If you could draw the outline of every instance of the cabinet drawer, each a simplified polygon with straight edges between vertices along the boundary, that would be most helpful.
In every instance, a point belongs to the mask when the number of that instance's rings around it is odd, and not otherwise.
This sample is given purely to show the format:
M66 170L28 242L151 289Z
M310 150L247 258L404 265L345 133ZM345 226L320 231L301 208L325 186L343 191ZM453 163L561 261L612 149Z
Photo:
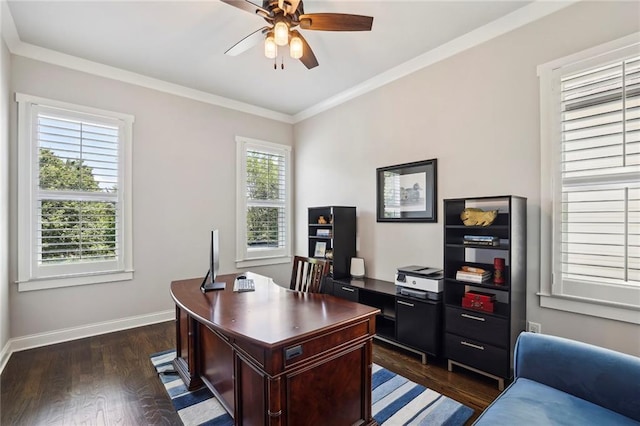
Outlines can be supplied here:
M485 314L481 312L471 312L466 310L450 307L446 307L445 312L445 323L446 331L452 333L462 336L466 336L500 347L506 348L509 342L508 325L508 320Z
M453 334L445 333L445 354L446 358L450 359L500 377L506 378L510 377L510 364L509 353L507 349L503 349L464 337Z
M349 300L355 302L359 302L359 289L350 286L339 282L334 280L333 292L334 296Z

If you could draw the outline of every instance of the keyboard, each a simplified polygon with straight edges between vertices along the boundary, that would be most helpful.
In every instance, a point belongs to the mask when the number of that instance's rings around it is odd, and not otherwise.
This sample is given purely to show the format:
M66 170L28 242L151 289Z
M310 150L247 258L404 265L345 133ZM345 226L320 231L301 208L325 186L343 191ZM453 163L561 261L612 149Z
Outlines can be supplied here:
M234 283L233 291L236 292L242 292L255 291L255 284L253 279L236 279Z

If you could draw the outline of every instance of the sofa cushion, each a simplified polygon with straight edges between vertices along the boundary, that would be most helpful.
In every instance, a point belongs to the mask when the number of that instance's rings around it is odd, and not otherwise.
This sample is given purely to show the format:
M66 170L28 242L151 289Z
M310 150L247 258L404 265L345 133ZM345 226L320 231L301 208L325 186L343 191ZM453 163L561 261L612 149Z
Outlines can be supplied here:
M640 425L640 423L627 417L546 385L524 378L517 378L484 412L473 425L595 425Z

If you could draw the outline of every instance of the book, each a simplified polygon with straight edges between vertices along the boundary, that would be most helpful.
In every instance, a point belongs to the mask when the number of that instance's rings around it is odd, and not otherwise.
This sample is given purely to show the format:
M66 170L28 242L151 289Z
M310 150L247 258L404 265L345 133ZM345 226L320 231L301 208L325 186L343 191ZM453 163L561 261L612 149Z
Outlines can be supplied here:
M456 280L461 281L477 283L482 283L490 280L492 276L491 272L480 273L482 274L477 273L461 271L457 271L456 276Z
M500 244L499 240L494 240L490 241L488 240L484 241L480 241L464 240L463 243L464 245L475 246L499 246Z
M466 241L491 241L498 240L498 237L493 236L475 235L464 235L463 239Z

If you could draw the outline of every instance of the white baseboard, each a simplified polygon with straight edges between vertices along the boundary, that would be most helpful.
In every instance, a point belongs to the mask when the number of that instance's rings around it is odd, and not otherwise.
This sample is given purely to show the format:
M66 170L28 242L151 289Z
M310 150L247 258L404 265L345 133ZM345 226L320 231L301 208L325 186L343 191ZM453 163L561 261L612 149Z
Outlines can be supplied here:
M2 373L12 353L24 350L93 336L162 322L175 320L175 309L171 309L159 312L86 325L25 336L10 339L0 353L0 374Z
M0 352L0 374L1 374L6 364L7 363L12 352L10 350L11 342L11 338L5 345Z

